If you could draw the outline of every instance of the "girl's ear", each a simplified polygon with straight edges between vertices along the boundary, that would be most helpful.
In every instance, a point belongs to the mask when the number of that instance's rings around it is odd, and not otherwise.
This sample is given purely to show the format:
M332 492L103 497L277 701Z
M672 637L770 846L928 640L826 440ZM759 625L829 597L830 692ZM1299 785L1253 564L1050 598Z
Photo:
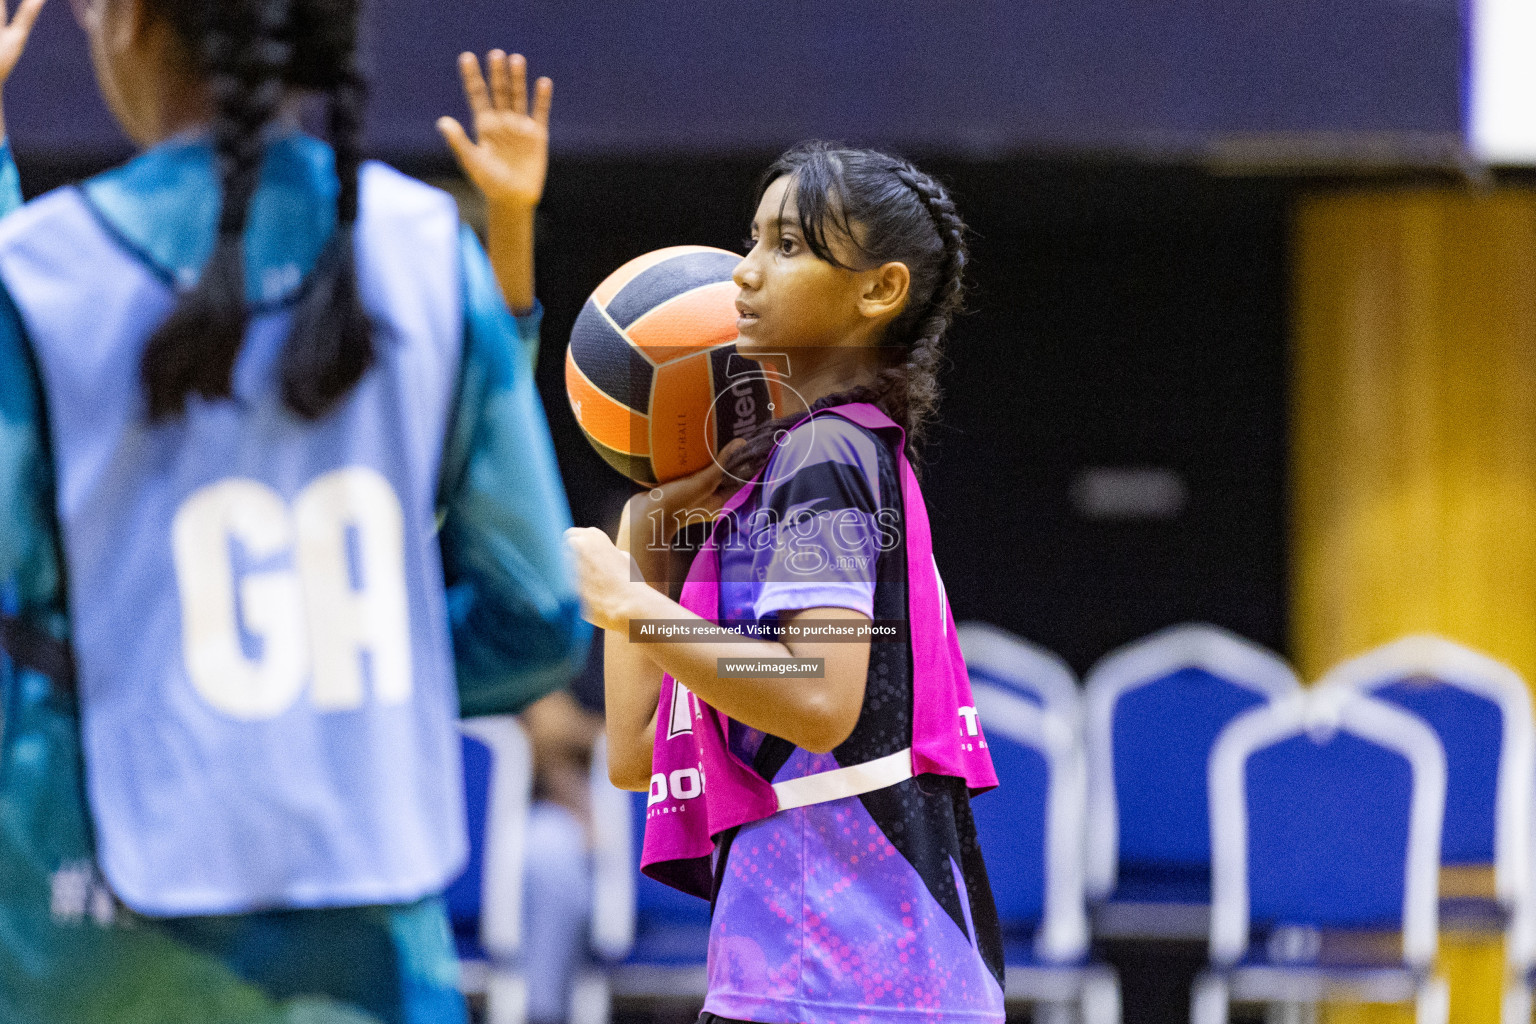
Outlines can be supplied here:
M862 278L858 306L860 314L869 319L893 319L900 314L905 307L910 293L910 271L906 264L898 261L892 261L860 274Z

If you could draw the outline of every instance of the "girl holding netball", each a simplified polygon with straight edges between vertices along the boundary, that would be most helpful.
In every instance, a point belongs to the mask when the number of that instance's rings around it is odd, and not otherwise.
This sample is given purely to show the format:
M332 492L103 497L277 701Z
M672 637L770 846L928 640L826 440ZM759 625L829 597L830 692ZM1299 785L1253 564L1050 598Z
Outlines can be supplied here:
M940 347L962 295L965 229L942 185L907 162L875 152L810 145L785 153L766 174L747 255L737 270L740 352L780 376L804 408L763 428L718 466L631 500L616 544L598 530L571 530L586 616L607 631L607 723L611 777L621 787L650 792L644 860L646 873L714 901L705 1017L783 1024L914 1019L1002 1021L1001 950L997 919L970 812L970 792L996 785L931 553L926 510L908 459L935 411ZM676 603L661 589L669 550L645 547L650 518L705 506L725 474L745 482L720 512ZM655 619L690 631L681 641L642 642ZM724 659L749 662L745 672L730 671Z
M502 286L527 316L510 315L486 256L446 195L359 156L366 86L357 61L357 0L74 0L103 96L142 154L124 166L11 212L0 225L0 573L11 589L2 638L16 668L6 671L0 785L0 1019L34 1024L301 1021L449 1024L466 1018L441 892L466 859L456 716L511 711L566 681L586 640L559 533L569 518L527 358L538 338L529 241L546 165L547 82L528 113L521 63L493 52L489 88L473 58L464 63L479 141L445 125L467 170L488 193ZM291 115L306 100L325 105L329 142L301 133Z

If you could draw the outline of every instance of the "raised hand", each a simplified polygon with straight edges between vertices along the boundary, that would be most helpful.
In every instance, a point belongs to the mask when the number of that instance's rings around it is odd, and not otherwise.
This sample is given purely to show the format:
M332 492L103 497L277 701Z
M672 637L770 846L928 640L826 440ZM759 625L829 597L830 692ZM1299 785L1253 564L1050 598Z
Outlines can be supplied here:
M9 4L0 0L0 35L0 85L7 80L17 64L23 52L39 13L44 6L45 0L22 0L14 15L7 17Z
M548 127L553 87L552 80L543 76L536 81L531 111L528 104L526 60L522 55L493 50L487 56L489 87L476 54L462 53L458 62L468 103L473 115L474 140L456 119L444 116L436 123L462 168L491 204L520 205L532 209L542 197L548 167Z

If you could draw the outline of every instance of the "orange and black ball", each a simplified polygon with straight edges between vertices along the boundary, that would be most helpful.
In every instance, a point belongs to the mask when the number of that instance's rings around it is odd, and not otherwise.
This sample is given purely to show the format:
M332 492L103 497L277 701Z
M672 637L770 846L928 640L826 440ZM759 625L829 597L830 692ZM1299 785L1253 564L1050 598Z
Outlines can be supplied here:
M702 245L665 248L631 260L604 280L587 300L574 326L566 360L567 391L576 420L596 450L613 467L637 483L652 486L703 469L721 448L774 416L780 398L777 381L735 353L738 289L731 279L740 255Z

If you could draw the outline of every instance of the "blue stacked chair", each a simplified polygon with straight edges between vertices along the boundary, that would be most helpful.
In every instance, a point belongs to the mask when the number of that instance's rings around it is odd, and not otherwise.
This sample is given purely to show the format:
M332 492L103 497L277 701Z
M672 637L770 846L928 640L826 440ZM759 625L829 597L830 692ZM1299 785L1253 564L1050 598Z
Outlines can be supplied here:
M978 621L968 621L957 624L956 633L972 683L987 683L1010 691L1039 706L1071 720L1080 731L1082 698L1076 677L1066 662L1054 653L992 624Z
M1085 738L1088 763L1088 796L1086 882L1089 899L1099 902L1094 931L1106 938L1204 939L1208 928L1210 833L1206 795L1206 770L1214 739L1233 718L1300 690L1289 664L1270 651L1216 627L1196 624L1169 628L1107 655L1089 674L1086 684Z
M1531 969L1533 951L1522 923L1529 921L1532 886L1530 853L1533 787L1536 778L1536 733L1528 688L1519 673L1500 662L1438 636L1408 636L1335 667L1317 685L1352 688L1390 702L1418 716L1437 732L1447 758L1447 792L1441 864L1449 868L1493 866L1492 891L1442 892L1440 915L1462 930L1508 930L1506 949L1512 983L1505 1010L1507 1024L1528 1024L1531 1012L1518 979Z
M710 905L700 899L644 876L631 866L635 874L635 928L633 945L611 975L615 996L648 999L704 999L707 979L705 968L710 920ZM638 866L638 852L642 847L648 794L630 794L633 847L637 854L633 863Z
M523 838L532 787L531 750L518 720L510 716L490 716L460 722L470 854L465 870L447 890L446 898L461 963L461 983L467 995L485 998L487 1024L520 1024L526 1013L526 988L517 965L522 939Z
M1285 1006L1298 1015L1320 1003L1413 1003L1419 1024L1444 1024L1449 1008L1447 988L1431 971L1437 946L1439 853L1446 788L1446 759L1439 739L1427 724L1397 707L1346 688L1330 688L1281 700L1236 719L1221 733L1209 762L1209 794L1212 834L1211 971L1197 982L1192 1008L1192 1024L1226 1024L1231 1002Z
M1035 1003L1035 1019L1079 1019L1088 1024L1119 1024L1120 1010L1118 983L1112 969L1089 961L1089 941L1082 875L1082 850L1085 774L1074 689L1057 689L1054 701L1035 700L1051 685L1030 676L1031 670L1062 671L1057 661L1032 657L1039 650L1017 640L1024 657L1007 659L1010 638L993 632L991 650L971 667L973 695L1000 783L998 791L981 796L971 804L1004 934L1005 994L1010 1003Z
M572 1024L605 1024L614 1000L640 1006L676 1003L702 1003L707 987L706 965L710 912L707 902L650 879L638 871L649 795L617 791L608 781L602 747L595 752L592 779L594 846L592 949L597 960L593 970L578 980L573 999Z

